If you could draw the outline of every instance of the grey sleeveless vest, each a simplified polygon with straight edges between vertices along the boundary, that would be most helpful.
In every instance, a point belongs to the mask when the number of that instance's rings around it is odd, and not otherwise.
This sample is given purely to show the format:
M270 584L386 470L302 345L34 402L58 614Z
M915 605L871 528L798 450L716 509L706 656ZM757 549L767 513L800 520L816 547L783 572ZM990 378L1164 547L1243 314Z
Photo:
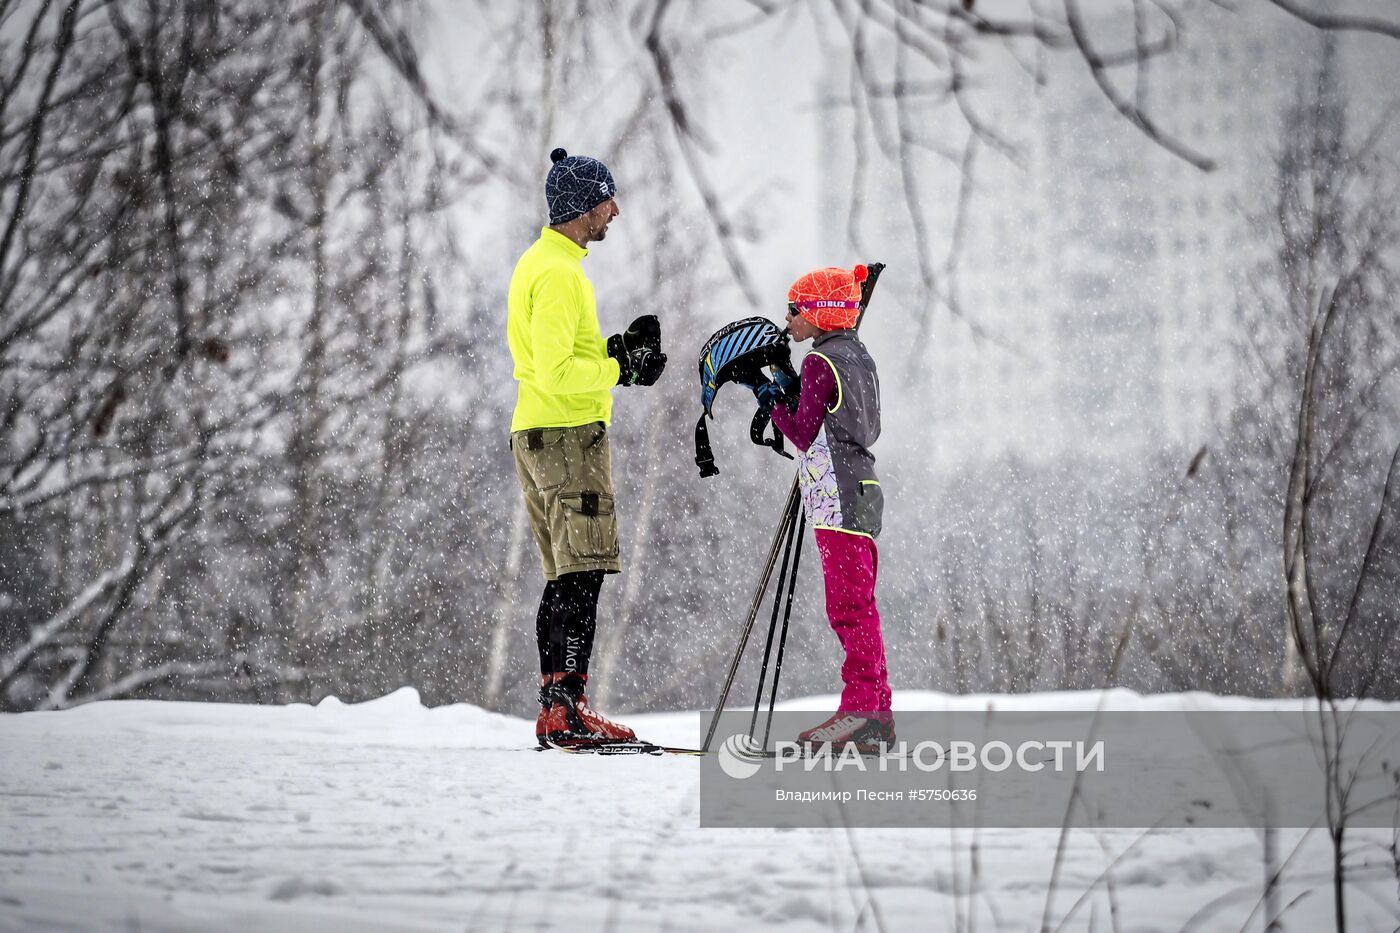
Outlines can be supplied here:
M877 538L882 526L883 494L874 468L875 458L869 449L880 435L879 379L873 359L851 329L827 332L816 339L812 352L828 360L837 376L838 393L812 446L799 457L799 480L808 522L817 528L836 529Z

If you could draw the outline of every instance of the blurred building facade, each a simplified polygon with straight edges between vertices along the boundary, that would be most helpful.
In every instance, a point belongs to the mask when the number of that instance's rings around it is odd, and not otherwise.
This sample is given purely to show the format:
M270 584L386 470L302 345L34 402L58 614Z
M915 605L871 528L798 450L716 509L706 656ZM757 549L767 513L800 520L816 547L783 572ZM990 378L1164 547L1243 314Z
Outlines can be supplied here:
M1193 448L1205 442L1233 387L1230 357L1238 276L1257 260L1249 233L1250 197L1268 184L1273 168L1267 154L1289 86L1252 73L1266 46L1287 43L1287 30L1244 29L1238 19L1221 10L1221 28L1183 34L1181 48L1150 65L1141 104L1162 129L1215 163L1208 173L1162 150L1115 112L1077 59L1066 56L1048 63L1050 92L1025 101L987 95L999 122L1020 127L1025 170L991 163L987 195L973 202L962 283L967 314L1009 344L1004 349L951 322L945 365L949 379L964 384L939 413L956 433L979 436L980 443L962 446L990 457L1011 453L1036 461L1078 454L1136 458L1170 447ZM1120 69L1112 76L1129 100L1138 93L1130 70Z
M1320 34L1270 8L1242 6L1238 11L1196 9L1175 50L1151 61L1140 87L1130 66L1108 72L1120 94L1138 103L1162 131L1214 163L1206 172L1156 145L1115 111L1076 52L1049 54L1040 63L1042 82L992 62L969 83L968 101L1010 146L981 145L956 263L943 266L951 235L935 229L930 247L940 272L938 291L955 296L955 313L941 299L922 309L933 320L928 346L909 350L928 382L907 380L926 396L913 410L939 438L934 459L947 465L1011 456L1038 463L1073 457L1139 459L1168 449L1189 452L1210 441L1232 398L1238 377L1230 348L1238 338L1237 292L1262 248L1250 228L1271 186L1281 115L1321 47ZM848 154L827 153L822 186L825 216L842 216L854 162ZM930 180L930 227L954 227L957 162L944 158L941 180ZM879 202L900 202L908 191L892 169L871 182L882 194L864 220L867 228L889 221ZM1100 18L1091 24L1105 51L1132 48L1133 22ZM1400 65L1381 47L1352 71L1400 79ZM826 233L833 253L848 230L834 223ZM1350 93L1365 98L1369 81L1350 81ZM1300 62L1286 74L1269 65L1282 60ZM917 256L902 256L901 263L917 266Z

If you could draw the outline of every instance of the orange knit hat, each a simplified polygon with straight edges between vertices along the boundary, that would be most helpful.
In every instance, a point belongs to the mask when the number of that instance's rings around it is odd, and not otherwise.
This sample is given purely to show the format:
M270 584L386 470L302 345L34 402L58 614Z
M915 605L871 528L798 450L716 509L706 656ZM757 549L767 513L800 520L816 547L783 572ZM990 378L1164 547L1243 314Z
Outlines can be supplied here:
M808 321L824 331L851 328L856 324L860 308L861 285L868 277L867 266L858 265L852 270L830 267L809 272L795 281L788 291L788 302Z

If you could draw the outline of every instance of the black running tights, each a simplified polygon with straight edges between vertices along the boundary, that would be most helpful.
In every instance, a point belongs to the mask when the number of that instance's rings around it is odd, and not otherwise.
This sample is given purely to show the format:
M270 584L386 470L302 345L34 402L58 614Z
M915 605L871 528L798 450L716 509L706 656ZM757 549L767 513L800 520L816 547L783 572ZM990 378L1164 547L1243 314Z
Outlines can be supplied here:
M570 673L587 674L595 633L597 604L605 571L591 570L563 574L546 584L537 615L537 641L541 674Z

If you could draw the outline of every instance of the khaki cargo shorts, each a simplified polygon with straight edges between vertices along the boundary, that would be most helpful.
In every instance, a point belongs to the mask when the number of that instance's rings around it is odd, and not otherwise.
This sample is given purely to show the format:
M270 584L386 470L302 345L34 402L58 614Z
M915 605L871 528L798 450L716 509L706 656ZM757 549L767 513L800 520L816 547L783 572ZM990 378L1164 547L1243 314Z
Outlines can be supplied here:
M530 522L540 553L545 578L550 581L565 573L600 569L612 573L620 572L618 531L616 521L607 430L600 421L578 427L529 429L512 433L510 443Z

